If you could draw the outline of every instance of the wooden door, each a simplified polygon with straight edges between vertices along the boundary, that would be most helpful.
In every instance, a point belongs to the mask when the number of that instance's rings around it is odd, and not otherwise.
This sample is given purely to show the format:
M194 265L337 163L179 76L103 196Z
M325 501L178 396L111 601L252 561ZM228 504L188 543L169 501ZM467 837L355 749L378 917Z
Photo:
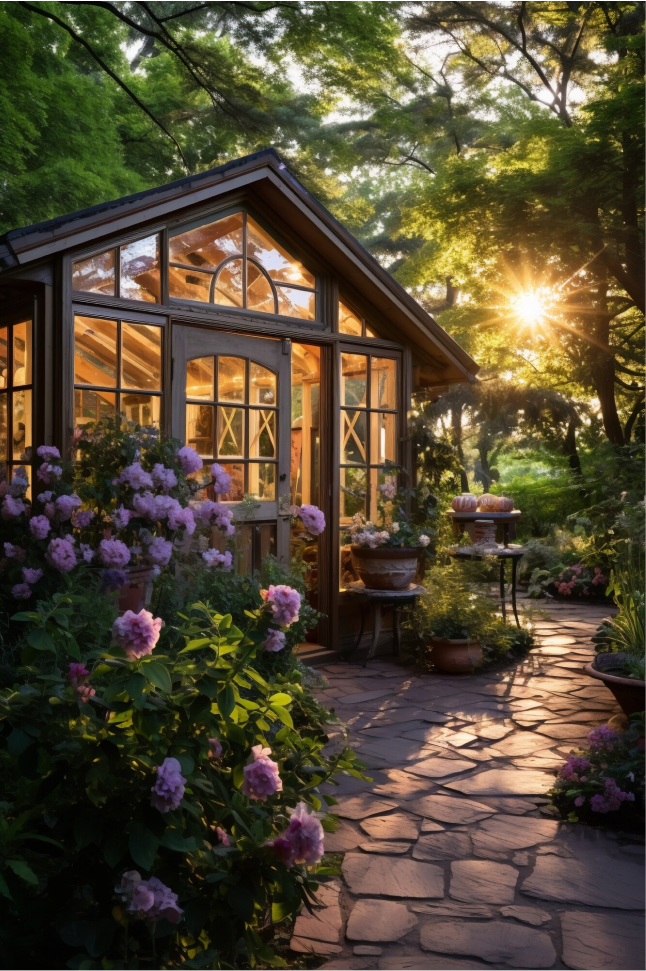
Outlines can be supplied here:
M289 493L291 403L291 342L218 332L176 325L173 331L172 435L195 448L206 466L217 460L232 477L231 493L218 499L229 504L240 523L244 549L243 566L251 570L259 568L261 557L272 552L286 565L289 561L290 498ZM253 502L242 502L245 496L253 497Z

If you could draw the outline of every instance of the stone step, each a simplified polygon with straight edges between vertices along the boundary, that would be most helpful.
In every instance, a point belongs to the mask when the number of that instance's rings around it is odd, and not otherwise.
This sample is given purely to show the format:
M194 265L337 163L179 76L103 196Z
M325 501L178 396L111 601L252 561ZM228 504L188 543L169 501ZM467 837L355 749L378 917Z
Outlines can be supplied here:
M312 667L319 667L331 663L339 662L342 656L336 651L325 646L314 643L302 642L296 647L296 656L305 664Z

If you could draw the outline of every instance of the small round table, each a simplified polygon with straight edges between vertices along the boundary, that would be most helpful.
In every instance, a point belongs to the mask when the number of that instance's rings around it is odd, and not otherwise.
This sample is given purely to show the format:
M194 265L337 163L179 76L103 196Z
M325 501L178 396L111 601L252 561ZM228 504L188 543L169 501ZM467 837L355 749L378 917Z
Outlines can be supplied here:
M497 546L497 548L490 548L480 549L476 547L449 548L447 552L452 557L458 559L481 560L488 556L496 557L500 562L500 599L503 619L506 620L505 579L505 562L511 560L512 565L511 588L511 596L512 608L518 629L521 625L518 616L516 600L517 574L518 563L526 551L526 547L518 546Z
M396 657L399 653L400 641L400 613L402 608L414 604L418 597L426 593L426 589L421 585L411 584L406 588L401 590L382 590L366 588L361 581L348 584L343 593L349 595L361 609L361 624L359 634L355 644L349 652L344 653L344 658L348 660L358 649L364 634L366 619L368 612L372 612L373 620L373 629L371 642L365 658L362 664L365 669L369 660L374 657L381 630L382 612L383 607L393 607L393 652Z

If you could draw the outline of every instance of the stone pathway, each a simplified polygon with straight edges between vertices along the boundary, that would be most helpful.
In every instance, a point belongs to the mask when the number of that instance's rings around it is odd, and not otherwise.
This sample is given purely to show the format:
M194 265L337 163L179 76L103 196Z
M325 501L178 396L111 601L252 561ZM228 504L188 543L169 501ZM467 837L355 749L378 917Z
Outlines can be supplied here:
M370 783L345 777L341 786L328 788L338 800L338 831L326 835L326 851L343 853L342 877L326 885L321 894L322 910L297 919L291 948L329 956L325 969L446 969L501 968L643 969L644 853L636 839L557 821L550 813L545 796L560 765L594 725L607 721L618 710L609 691L583 673L583 665L594 654L590 638L608 609L603 607L550 604L550 619L537 624L540 643L527 660L506 671L466 677L420 675L388 658L377 658L366 668L335 662L320 669L330 686L317 694L322 702L334 707L348 730L331 737L331 746L349 743L369 766Z

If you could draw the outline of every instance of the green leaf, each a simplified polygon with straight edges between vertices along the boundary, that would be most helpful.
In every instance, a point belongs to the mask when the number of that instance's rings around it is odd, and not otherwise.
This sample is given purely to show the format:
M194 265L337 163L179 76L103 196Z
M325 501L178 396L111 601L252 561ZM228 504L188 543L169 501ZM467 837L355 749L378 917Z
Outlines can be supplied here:
M277 705L283 706L287 704L291 704L293 700L291 696L285 693L280 692L273 695L269 698L269 702L272 706Z
M56 648L49 634L43 629L37 629L28 633L26 639L30 646L36 650L56 653Z
M298 897L291 900L277 900L272 903L272 921L277 924L295 911L300 903L300 898Z
M185 853L194 851L197 847L195 836L185 837L179 830L168 828L165 832L160 844L166 848L173 851Z
M191 640L178 654L179 655L198 650L211 644L214 638L208 637Z
M8 899L12 899L10 891L8 886L2 874L0 874L0 894Z
M141 665L141 672L147 680L151 682L156 687L165 692L170 693L172 690L172 683L170 675L166 667L157 661L151 661Z
M286 726L293 729L293 722L290 713L286 709L279 705L275 705L271 704L271 709Z
M19 612L11 616L11 621L28 622L37 622L41 621L41 616L36 612Z
M254 898L251 892L244 887L236 886L229 886L227 889L227 901L234 913L243 919L248 922L252 920L254 909Z
M13 872L25 882L31 885L38 885L38 878L36 875L26 862L21 860L7 860L6 864L10 867Z
M16 727L11 732L7 740L7 748L10 754L14 756L20 756L28 747L34 743L35 739L32 737L20 727Z
M235 696L234 691L231 685L227 684L223 690L218 693L217 698L217 704L221 714L226 718L230 716L235 707Z
M151 870L154 862L159 842L152 832L141 823L135 822L129 836L128 845L129 851L133 861L146 870Z

